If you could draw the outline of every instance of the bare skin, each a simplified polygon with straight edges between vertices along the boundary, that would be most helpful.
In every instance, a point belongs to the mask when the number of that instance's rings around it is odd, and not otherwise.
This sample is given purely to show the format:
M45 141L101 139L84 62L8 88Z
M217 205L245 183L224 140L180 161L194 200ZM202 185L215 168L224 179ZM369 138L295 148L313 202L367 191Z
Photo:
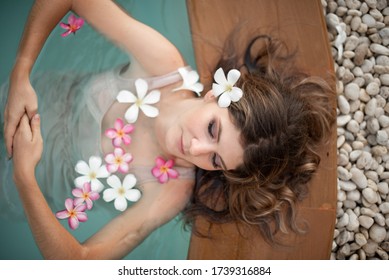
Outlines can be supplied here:
M145 77L163 75L185 65L179 52L169 41L156 31L130 17L113 2L106 0L38 0L32 10L20 46L17 59L11 76L8 102L5 111L5 138L8 152L14 162L14 178L28 221L37 244L44 258L49 259L118 259L124 257L155 229L175 217L186 205L191 195L194 183L193 179L176 179L162 185L154 182L146 183L141 186L142 196L140 200L83 243L75 239L56 219L41 192L34 175L36 166L41 158L43 146L35 91L31 86L29 76L35 61L47 37L53 28L70 9L74 11L105 36L130 54L132 63L124 75L131 77L136 74ZM131 164L153 166L155 157L159 155L175 159L178 166L193 168L197 166L211 170L223 168L219 160L219 166L213 166L214 154L225 159L227 168L232 168L239 160L242 149L239 143L239 132L233 128L226 109L219 108L211 93L202 99L193 98L193 92L183 91L170 95L173 85L161 89L161 100L158 104L160 115L153 120L140 113L133 136L133 145L126 150L131 152L136 160ZM116 117L122 117L128 105L114 103L103 118L102 131L112 126ZM107 153L113 150L109 139L102 138L102 150ZM210 123L216 118L217 125L223 124L223 136L219 137L218 126L210 128ZM204 116L198 119L197 109ZM178 143L182 137L182 148ZM234 151L233 155L224 151ZM183 122L177 122L181 117Z

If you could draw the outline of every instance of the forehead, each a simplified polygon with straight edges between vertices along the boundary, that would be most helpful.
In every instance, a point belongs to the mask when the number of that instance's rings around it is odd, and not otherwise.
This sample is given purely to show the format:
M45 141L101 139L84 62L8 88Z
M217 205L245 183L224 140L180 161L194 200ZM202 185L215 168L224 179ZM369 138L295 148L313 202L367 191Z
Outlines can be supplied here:
M228 170L234 169L241 165L243 161L243 157L244 149L242 145L240 140L241 134L232 121L228 112L228 109L224 108L221 108L216 105L219 109L220 123L220 133L218 153L224 162Z

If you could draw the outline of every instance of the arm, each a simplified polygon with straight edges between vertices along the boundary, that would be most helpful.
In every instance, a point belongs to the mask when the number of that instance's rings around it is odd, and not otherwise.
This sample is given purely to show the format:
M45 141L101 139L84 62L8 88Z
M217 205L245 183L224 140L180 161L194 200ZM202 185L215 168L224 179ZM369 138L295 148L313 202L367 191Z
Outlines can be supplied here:
M83 17L91 25L113 42L133 56L143 70L151 75L162 75L174 70L179 67L184 65L183 59L178 51L168 40L155 30L131 17L113 2L109 0L37 0L30 13L20 44L14 67L11 74L9 95L5 111L5 139L8 155L12 156L12 146L14 134L17 126L24 113L30 118L36 114L38 105L36 95L29 81L29 77L34 64L46 40L53 29L64 16L71 10Z
M141 199L119 216L113 220L83 244L79 243L61 224L55 217L41 192L34 175L35 166L39 162L43 147L40 131L40 119L33 117L30 126L28 117L24 115L14 136L14 177L23 206L32 232L36 242L44 258L51 259L116 259L124 257L155 229L175 217L186 205L192 192L192 182L186 181L173 180L167 184L162 185L156 184L144 185Z

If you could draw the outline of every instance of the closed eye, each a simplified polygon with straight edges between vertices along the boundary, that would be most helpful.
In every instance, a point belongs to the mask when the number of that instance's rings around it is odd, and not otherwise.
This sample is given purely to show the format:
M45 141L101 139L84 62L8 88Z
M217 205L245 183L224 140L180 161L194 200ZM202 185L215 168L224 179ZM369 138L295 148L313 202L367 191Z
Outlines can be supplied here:
M218 142L218 134L216 122L217 121L213 120L209 123L208 128L208 132L212 139L216 139ZM212 163L212 164L215 169L221 169L222 167L220 163L220 157L215 153L214 152L211 159Z

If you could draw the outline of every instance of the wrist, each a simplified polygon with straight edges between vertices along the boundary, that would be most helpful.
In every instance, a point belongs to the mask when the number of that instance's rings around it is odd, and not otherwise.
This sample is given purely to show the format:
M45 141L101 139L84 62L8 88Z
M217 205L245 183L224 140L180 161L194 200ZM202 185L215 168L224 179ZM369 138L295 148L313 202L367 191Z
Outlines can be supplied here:
M28 59L20 57L18 57L14 65L10 76L11 80L13 80L17 81L22 80L29 79L30 73L31 73L32 65L31 61Z
M24 188L34 184L35 182L36 184L35 172L34 170L24 169L22 170L18 169L14 169L14 179L15 183L18 187L22 187Z

